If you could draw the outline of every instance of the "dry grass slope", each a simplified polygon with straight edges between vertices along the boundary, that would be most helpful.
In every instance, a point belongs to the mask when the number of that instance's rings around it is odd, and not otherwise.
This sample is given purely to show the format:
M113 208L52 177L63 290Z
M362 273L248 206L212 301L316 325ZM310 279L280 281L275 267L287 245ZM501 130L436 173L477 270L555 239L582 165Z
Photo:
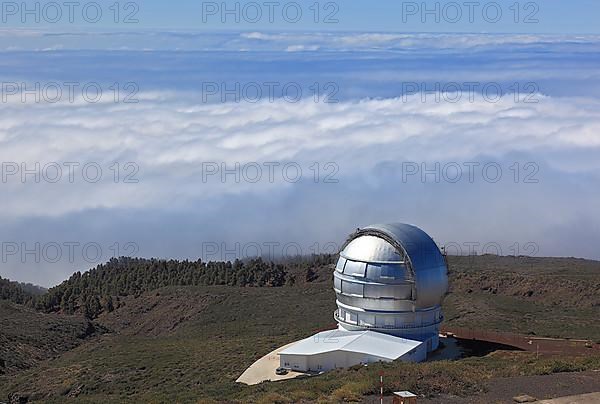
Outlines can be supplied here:
M378 371L383 368L391 381L387 389L408 389L430 396L442 394L463 395L483 392L491 378L600 369L600 357L545 359L536 360L534 355L522 352L500 352L479 358L470 358L457 361L416 364L395 363L339 370L314 378L244 387L234 382L244 369L261 356L286 343L334 325L332 315L335 305L330 269L321 267L314 282L278 288L244 288L223 286L171 287L124 299L122 307L99 318L97 327L107 327L108 333L95 337L52 359L36 362L30 369L0 377L0 400L15 393L40 402L200 402L293 402L310 401L333 402L357 400L376 393ZM538 334L600 338L600 307L596 305L600 275L600 263L579 260L511 258L486 256L477 258L450 257L452 290L444 306L448 324ZM29 327L17 332L14 317L20 317L32 324L40 321L37 313L21 310L12 316L13 329L9 343L13 344L14 338L33 338L31 346L45 346L46 340L35 340L36 332ZM47 328L45 332L37 335L54 335L47 345L70 339ZM82 320L67 318L71 323L59 324L69 330ZM571 295L587 296L581 303Z

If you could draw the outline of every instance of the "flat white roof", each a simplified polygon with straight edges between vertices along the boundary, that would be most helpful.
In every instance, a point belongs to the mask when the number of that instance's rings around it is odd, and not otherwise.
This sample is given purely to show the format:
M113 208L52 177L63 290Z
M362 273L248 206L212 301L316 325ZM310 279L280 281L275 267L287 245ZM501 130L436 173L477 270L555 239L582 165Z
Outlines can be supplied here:
M287 348L279 352L280 355L314 355L328 352L337 351L356 352L380 357L392 360L397 359L413 349L424 343L423 342L412 340L372 331L347 331L335 329L318 333L308 338L301 340Z
M399 392L394 392L393 394L404 398L417 397L416 395L408 391L401 391Z

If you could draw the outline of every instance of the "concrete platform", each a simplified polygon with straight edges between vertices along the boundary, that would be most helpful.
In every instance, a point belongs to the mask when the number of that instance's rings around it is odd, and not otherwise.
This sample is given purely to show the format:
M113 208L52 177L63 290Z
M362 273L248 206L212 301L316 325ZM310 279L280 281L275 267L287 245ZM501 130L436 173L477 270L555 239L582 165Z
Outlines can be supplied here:
M235 382L251 385L257 384L266 381L272 381L285 380L303 376L307 376L310 374L290 371L287 375L276 375L275 370L280 366L280 359L278 353L284 349L296 343L297 342L292 342L273 351L258 360L249 367Z

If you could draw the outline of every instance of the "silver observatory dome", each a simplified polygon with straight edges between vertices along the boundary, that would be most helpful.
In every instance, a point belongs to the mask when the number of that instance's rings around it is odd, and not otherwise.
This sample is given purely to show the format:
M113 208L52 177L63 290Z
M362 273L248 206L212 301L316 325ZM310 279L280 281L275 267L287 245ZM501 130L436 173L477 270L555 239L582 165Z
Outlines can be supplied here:
M334 315L340 329L349 331L360 330L371 330L426 342L429 351L436 349L438 345L439 326L442 320L441 304L448 290L448 281L446 261L434 241L422 230L412 225L397 223L374 225L359 229L348 238L341 251L334 274L334 287L338 309Z

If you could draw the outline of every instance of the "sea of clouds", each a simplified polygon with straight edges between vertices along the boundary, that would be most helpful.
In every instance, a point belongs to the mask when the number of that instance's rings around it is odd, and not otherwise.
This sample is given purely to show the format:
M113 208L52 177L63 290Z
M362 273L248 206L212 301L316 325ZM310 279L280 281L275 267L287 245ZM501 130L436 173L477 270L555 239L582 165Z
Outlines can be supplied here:
M484 245L500 246L503 254L524 253L534 243L536 255L599 257L600 207L600 111L597 36L579 36L386 34L382 33L301 34L252 32L239 34L153 33L152 41L142 37L119 50L109 43L123 43L123 34L50 34L36 31L0 32L1 70L4 85L0 110L0 160L3 164L0 222L2 246L0 276L53 286L75 270L84 270L117 254L127 254L133 242L136 256L223 259L253 254L259 244L262 255L327 252L355 228L377 222L402 221L422 226L441 245L461 245L466 253L471 243L480 243L475 252L486 252ZM227 87L272 81L280 84L295 83L305 92L300 100L264 96L257 100L205 97L208 83ZM7 84L25 83L25 89L69 81L98 84L109 95L94 103L77 92L73 100L24 99ZM37 166L46 167L46 178L56 174L56 165L62 166L62 176L58 182L21 173ZM314 97L313 84L335 84L335 100ZM100 179L84 178L81 168L87 164L103 169ZM459 83L459 90L436 94L435 84ZM134 102L123 102L125 83L135 83ZM100 258L81 251L86 242L102 247ZM491 83L504 93L485 94L480 89ZM111 83L119 83L118 103L112 98ZM466 82L480 83L473 93L466 91ZM54 259L55 244L61 245L61 259ZM235 170L239 163L238 172L221 177L222 169ZM413 88L415 83L428 92L425 96ZM268 167L273 167L274 180L270 181ZM70 179L65 163L74 168ZM255 182L257 166L263 173ZM286 178L282 167L293 170ZM463 170L457 181L456 168Z

